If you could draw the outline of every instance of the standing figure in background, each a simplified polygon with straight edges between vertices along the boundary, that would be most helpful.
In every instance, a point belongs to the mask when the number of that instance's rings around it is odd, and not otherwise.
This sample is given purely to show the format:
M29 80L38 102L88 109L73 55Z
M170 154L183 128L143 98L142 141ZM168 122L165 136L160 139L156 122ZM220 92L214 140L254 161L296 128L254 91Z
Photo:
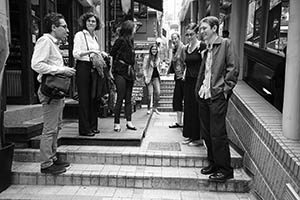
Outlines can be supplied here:
M128 20L122 23L119 32L119 38L115 42L110 53L113 58L113 62L112 71L113 74L117 92L117 98L115 107L114 118L114 131L119 132L121 131L120 120L120 113L124 98L125 100L125 117L127 122L126 127L130 130L138 130L132 123L132 100L131 102L132 96L132 92L135 79L135 73L134 69L135 61L135 57L133 37L135 32L135 25L132 21Z
M158 110L157 109L159 103L160 95L160 73L161 61L159 57L158 56L158 49L157 45L152 45L149 51L149 55L144 58L143 67L143 71L145 79L145 83L147 87L148 91L148 100L147 104L148 108L147 114L151 113L150 107L151 109L151 103L153 98L153 112L159 114Z
M93 136L98 133L99 133L98 126L97 107L99 102L96 96L91 94L95 94L96 88L93 87L93 83L98 81L97 73L92 64L91 57L95 54L100 54L100 50L97 37L95 31L100 29L100 22L98 17L92 12L82 14L79 19L80 31L75 34L74 41L73 55L76 60L76 67L77 71L76 76L76 82L78 90L79 104L79 135L84 136Z
M183 126L182 117L183 119L183 109L184 87L184 79L183 81L185 66L184 58L185 60L184 50L184 46L182 42L180 40L180 35L177 33L172 33L171 38L173 45L171 64L169 68L168 73L175 73L174 80L175 78L175 86L173 94L173 111L177 113L177 121L170 125L169 124L169 128L182 128Z
M200 131L204 139L207 149L207 156L209 165L201 169L201 173L205 175L211 174L208 179L219 182L224 182L228 179L234 178L233 169L231 166L231 161L228 136L226 130L226 116L229 98L230 98L233 89L237 82L238 74L239 70L232 43L229 39L218 36L219 22L218 17L210 16L202 19L200 23L200 32L207 45L207 49L203 51L203 60L199 72L195 91L197 95L199 105Z
M190 146L197 146L202 144L200 131L199 108L195 94L195 88L198 74L202 60L201 53L206 47L205 43L198 40L197 35L199 31L199 27L196 23L192 23L187 26L186 31L186 35L188 43L187 47L185 49L185 62L186 66L184 76L184 116L183 137L185 138L182 144L187 144Z
M66 40L69 31L63 15L56 13L48 13L44 19L44 23L45 33L36 42L31 62L31 68L39 74L37 78L40 83L42 82L42 76L47 74L56 75L58 74L68 76L73 76L75 73L75 69L65 66L64 65L63 58L58 45L60 41ZM59 174L65 172L70 163L59 160L56 155L57 149L57 140L59 131L61 128L63 108L65 104L64 99L65 98L48 100L52 98L45 95L41 92L41 85L38 90L38 96L43 108L43 129L40 141L40 156L42 161L41 166L41 173Z

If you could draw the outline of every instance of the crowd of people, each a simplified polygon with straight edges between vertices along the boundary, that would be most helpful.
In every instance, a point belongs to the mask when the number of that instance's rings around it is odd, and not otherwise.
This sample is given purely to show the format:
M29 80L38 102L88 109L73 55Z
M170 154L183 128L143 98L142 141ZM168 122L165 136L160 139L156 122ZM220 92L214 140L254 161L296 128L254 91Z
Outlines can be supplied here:
M231 40L218 35L219 21L216 17L210 16L202 19L199 24L191 23L186 28L185 35L187 39L186 45L181 42L180 33L173 33L170 38L172 42L172 51L167 74L174 73L173 111L176 112L176 121L168 126L171 128L182 128L183 139L182 144L192 146L206 146L209 165L201 169L201 174L210 175L209 179L216 181L225 181L233 177L233 170L231 166L229 146L225 124L225 120L229 98L237 81L238 68ZM133 131L137 130L132 121L132 94L135 78L135 55L133 38L136 30L135 23L129 20L123 22L120 26L118 37L109 53L100 50L97 37L95 33L100 27L99 18L92 12L82 14L79 20L80 30L74 35L73 55L76 60L75 68L65 66L58 46L59 42L65 40L69 31L64 17L57 13L50 13L44 18L46 31L43 36L37 40L32 58L32 69L39 73L38 79L43 85L42 76L46 74L56 75L61 74L69 77L75 75L78 90L79 112L78 130L79 135L91 137L101 132L98 127L97 108L101 96L107 88L107 80L113 82L116 89L117 97L114 108L114 120L113 129L116 133L121 131L120 116L123 101L125 101L124 108L127 129ZM40 88L38 92L39 99L43 107L44 124L40 148L42 162L41 167L41 173L59 174L65 172L70 163L59 160L56 155L57 139L60 128L64 103L64 98L54 99L49 102L49 97L42 93ZM166 58L161 56L160 41L149 47L149 53L144 59L142 69L147 90L147 114L153 112L159 115L158 107L160 98L160 90L161 74L164 74ZM95 55L99 55L103 61L99 68L95 67ZM111 55L112 65L106 65L104 60Z

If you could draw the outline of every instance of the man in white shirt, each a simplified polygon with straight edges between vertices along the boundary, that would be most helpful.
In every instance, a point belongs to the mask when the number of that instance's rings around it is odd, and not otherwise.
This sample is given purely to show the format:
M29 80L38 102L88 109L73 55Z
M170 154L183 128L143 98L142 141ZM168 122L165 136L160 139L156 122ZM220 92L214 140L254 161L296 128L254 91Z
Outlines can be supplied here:
M59 42L66 39L69 31L63 15L56 13L50 13L45 16L44 21L45 32L43 36L38 39L35 46L31 62L32 69L39 73L38 77L38 81L41 82L43 74L49 74L53 75L58 74L62 74L66 76L73 76L75 73L75 69L64 66L63 58L58 47ZM49 101L50 97L46 96L41 92L41 88L39 88L38 93L39 99L43 107L44 126L40 142L40 154L42 162L41 165L41 172L44 173L59 174L65 172L70 163L59 160L56 155L57 145L57 139L59 130L61 129L60 124L62 120L62 113L64 105L64 98L60 99L52 99Z

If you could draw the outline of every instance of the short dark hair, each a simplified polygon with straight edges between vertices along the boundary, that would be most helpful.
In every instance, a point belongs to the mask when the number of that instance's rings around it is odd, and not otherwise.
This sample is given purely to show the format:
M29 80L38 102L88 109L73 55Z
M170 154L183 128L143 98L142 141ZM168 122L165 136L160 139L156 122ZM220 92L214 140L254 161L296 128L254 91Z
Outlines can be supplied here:
M199 28L198 24L191 22L193 23L191 23L186 26L186 30L191 30L197 34L199 32Z
M86 23L89 18L94 17L96 20L96 25L97 23L95 30L99 30L100 28L100 20L96 14L92 12L88 12L83 14L82 14L79 19L78 21L79 21L80 30L85 30L83 29L87 30Z
M204 22L204 23L208 23L212 29L215 25L217 27L216 32L218 35L219 27L219 19L217 17L213 16L208 16L204 18L200 21L200 24Z
M52 13L48 13L44 18L44 28L45 26L44 32L47 33L51 33L52 31L52 25L54 25L58 27L59 25L60 27L60 21L58 20L63 19L64 19L64 16L63 15L59 13L51 12Z

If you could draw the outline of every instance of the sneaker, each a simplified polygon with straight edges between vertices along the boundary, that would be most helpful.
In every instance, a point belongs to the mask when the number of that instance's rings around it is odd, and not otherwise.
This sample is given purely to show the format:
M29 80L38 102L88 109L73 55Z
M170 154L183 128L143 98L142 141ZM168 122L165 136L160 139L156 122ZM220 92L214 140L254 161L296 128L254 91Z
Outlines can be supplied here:
M47 173L51 174L56 175L66 172L66 171L65 167L64 167L60 165L56 165L55 164L51 165L51 166L44 169L41 169L41 173Z
M53 162L55 165L61 166L65 167L65 168L70 166L70 163L68 162L63 161L59 160L57 160Z
M147 110L147 114L148 116L151 112L151 110Z

